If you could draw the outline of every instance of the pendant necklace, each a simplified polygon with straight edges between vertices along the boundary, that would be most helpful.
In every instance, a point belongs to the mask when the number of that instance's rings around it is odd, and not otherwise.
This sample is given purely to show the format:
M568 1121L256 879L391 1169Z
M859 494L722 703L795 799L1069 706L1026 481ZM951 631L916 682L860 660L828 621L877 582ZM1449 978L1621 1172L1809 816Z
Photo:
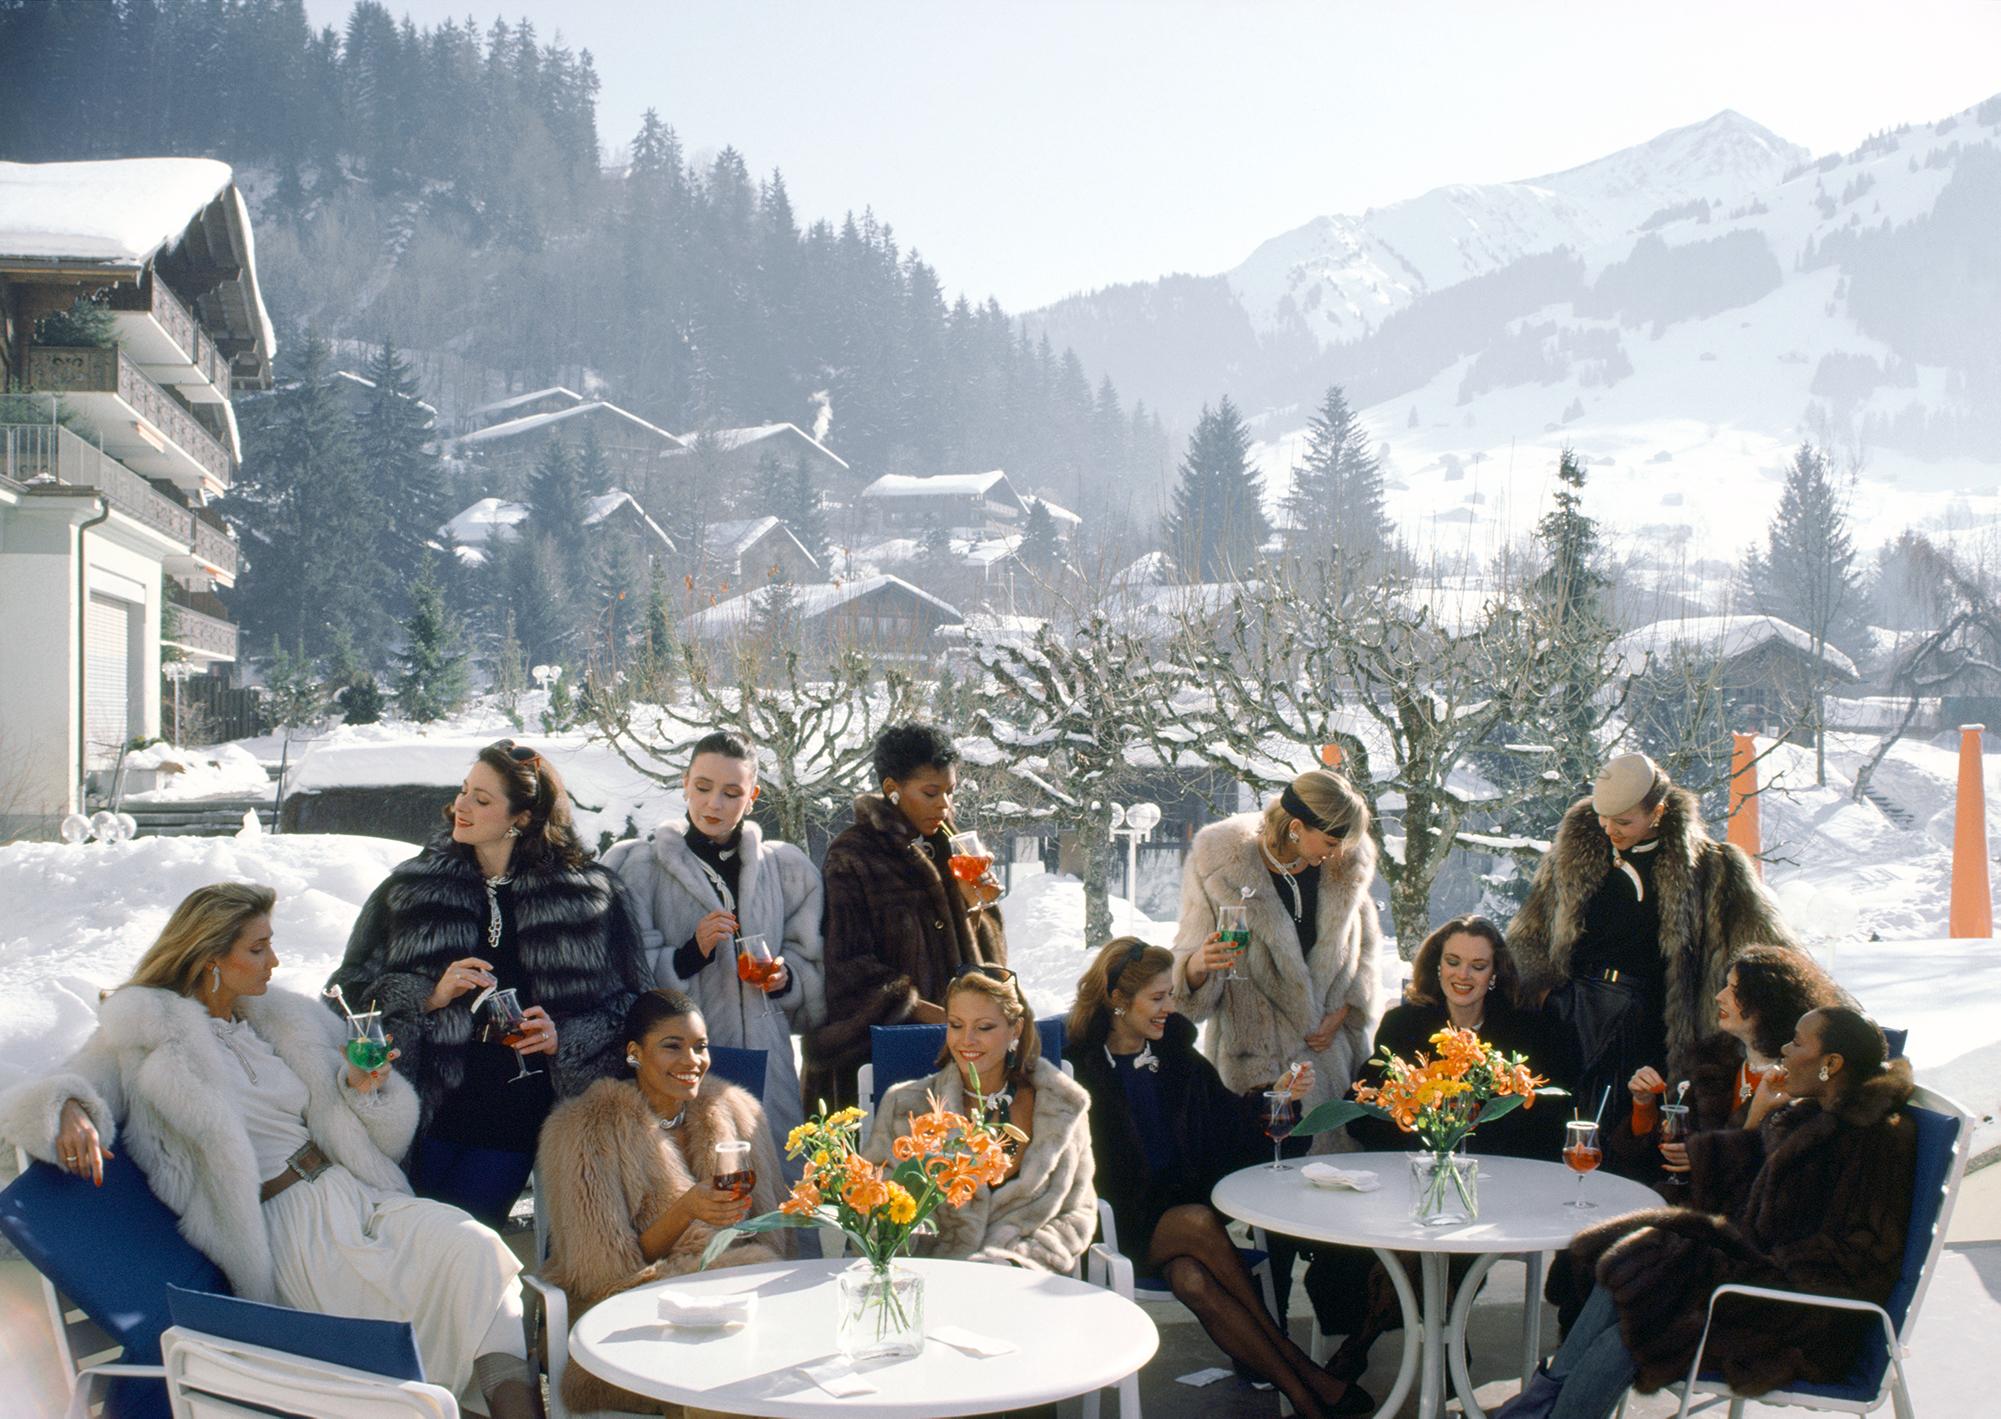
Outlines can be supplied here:
M1301 890L1294 879L1296 874L1279 862L1264 843L1260 841L1260 851L1271 870L1287 889L1291 902L1290 914L1296 925L1303 923L1304 909Z

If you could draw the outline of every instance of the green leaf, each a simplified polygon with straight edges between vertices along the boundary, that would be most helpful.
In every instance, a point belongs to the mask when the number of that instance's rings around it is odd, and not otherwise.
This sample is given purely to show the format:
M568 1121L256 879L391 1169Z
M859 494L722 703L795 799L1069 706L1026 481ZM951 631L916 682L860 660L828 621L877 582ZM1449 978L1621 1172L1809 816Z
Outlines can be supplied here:
M1495 1096L1485 1102L1474 1124L1484 1124L1504 1116L1523 1103L1520 1095Z
M846 1231L835 1222L823 1216L799 1216L778 1212L769 1212L717 1231L704 1250L699 1267L704 1270L725 1250L741 1237L779 1230L808 1229Z
M1346 1099L1337 1099L1324 1102L1308 1113L1293 1130L1291 1136L1307 1136L1331 1131L1363 1116L1386 1120L1391 1116L1379 1106L1361 1103Z

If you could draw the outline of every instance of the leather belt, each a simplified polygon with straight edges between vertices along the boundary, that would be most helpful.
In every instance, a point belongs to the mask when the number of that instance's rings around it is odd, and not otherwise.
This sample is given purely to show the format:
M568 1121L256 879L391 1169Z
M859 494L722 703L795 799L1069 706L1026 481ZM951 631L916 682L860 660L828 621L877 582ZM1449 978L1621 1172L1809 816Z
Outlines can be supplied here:
M298 1182L314 1180L332 1165L317 1143L310 1141L292 1154L281 1172L262 1184L260 1190L260 1203L269 1201Z

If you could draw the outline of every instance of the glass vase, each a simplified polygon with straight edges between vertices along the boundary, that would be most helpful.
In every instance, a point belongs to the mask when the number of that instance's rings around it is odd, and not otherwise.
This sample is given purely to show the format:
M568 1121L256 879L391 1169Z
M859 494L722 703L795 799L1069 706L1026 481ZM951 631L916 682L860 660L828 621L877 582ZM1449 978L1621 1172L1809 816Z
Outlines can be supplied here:
M922 1277L892 1264L879 1265L862 1259L838 1274L837 1349L852 1362L915 1356L924 1346Z
M1411 1208L1413 1220L1424 1226L1447 1226L1462 1225L1478 1219L1478 1161L1462 1154L1426 1152L1409 1155Z

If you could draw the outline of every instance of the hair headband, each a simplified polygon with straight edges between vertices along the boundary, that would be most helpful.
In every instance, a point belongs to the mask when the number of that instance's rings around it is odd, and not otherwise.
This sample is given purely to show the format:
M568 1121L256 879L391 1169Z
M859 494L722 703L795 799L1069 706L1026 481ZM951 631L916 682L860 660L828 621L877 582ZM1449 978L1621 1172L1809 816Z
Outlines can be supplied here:
M1280 805L1290 816L1299 820L1308 826L1328 836L1339 837L1345 836L1343 830L1312 810L1296 792L1289 783L1280 795Z

